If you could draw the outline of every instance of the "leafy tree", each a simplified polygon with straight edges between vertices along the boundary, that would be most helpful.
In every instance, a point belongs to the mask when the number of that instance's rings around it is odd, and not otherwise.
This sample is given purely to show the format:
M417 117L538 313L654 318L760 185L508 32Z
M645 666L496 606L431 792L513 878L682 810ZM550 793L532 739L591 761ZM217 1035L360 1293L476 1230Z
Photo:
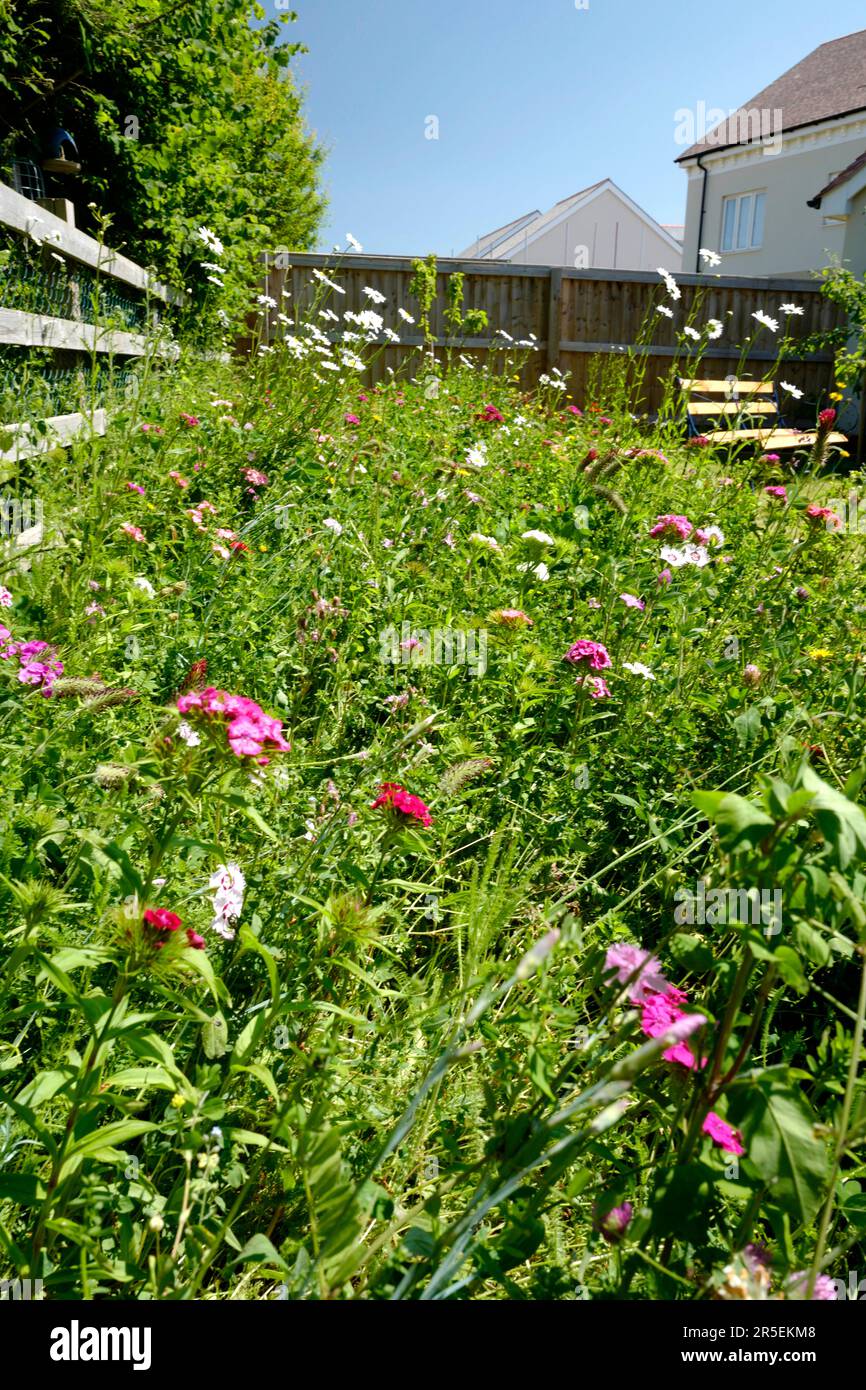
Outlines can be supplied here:
M8 177L13 157L42 157L47 136L59 125L71 131L77 143L83 167L79 176L66 180L81 223L96 225L96 207L112 220L111 242L167 276L178 276L195 245L195 228L204 222L225 244L225 270L249 279L259 252L275 245L309 249L324 207L316 182L323 153L304 126L301 100L290 73L290 61L302 46L285 42L280 21L294 20L293 12L267 22L259 5L248 0L18 0L0 0L0 176Z

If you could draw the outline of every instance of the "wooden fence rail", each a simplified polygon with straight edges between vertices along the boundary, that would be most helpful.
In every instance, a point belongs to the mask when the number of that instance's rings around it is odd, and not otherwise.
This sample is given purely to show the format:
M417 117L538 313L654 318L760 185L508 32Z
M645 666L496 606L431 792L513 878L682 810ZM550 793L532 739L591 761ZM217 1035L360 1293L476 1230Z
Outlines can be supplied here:
M683 375L694 375L695 353L677 344L677 332L694 311L698 330L712 317L723 323L723 336L707 345L701 360L701 376L726 376L741 357L740 346L759 329L752 313L760 309L787 326L788 334L798 340L844 325L844 312L822 296L815 280L725 277L713 275L675 274L682 297L673 305L665 296L662 278L654 273L590 270L442 259L437 264L437 296L430 315L431 330L440 341L447 340L447 279L456 272L464 275L464 310L481 309L489 316L485 334L460 342L460 350L481 360L498 349L500 329L518 341L534 335L539 345L524 370L524 384L529 387L554 368L570 373L568 389L579 404L586 398L592 359L611 359L636 343L648 317L654 319L646 353L651 360L644 382L644 409L655 410L661 402L664 379L676 359ZM350 254L340 257L303 252L265 259L265 292L278 303L264 323L263 340L267 345L281 334L278 312L304 317L323 285L312 274L320 269L346 292L330 295L328 306L337 313L373 307L401 340L399 345L385 345L373 365L369 379L378 380L414 355L423 344L419 331L399 318L400 306L417 319L418 307L408 288L414 271L411 258ZM785 359L785 375L804 392L804 406L823 398L832 387L833 361L831 352L807 352L794 344ZM775 335L763 328L748 355L744 375L761 376L776 356ZM787 318L780 306L793 301L804 313ZM675 309L674 321L655 311L659 302ZM365 287L386 296L383 304L370 303Z
M139 294L142 303L149 303L153 322L158 316L158 305L181 305L185 302L182 294L158 281L146 270L69 223L49 209L0 182L0 225L70 262L72 268L103 277ZM133 361L149 351L146 333L103 328L86 321L78 309L77 297L73 296L74 317L66 318L0 305L0 345L62 352L70 363L81 362L81 355L95 353ZM34 431L30 425L0 423L0 430L12 435L12 445L0 451L0 462L12 462L89 432L104 433L107 417L104 410L50 417L43 422L44 429Z

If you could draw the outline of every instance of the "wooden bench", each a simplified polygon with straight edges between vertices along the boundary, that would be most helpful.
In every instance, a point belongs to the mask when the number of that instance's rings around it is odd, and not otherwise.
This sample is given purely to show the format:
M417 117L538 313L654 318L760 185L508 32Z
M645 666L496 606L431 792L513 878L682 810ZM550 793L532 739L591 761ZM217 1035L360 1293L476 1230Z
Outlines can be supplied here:
M748 381L731 376L725 379L678 379L678 385L685 395L689 438L700 436L714 444L725 445L748 443L775 450L807 448L813 445L817 436L815 431L800 432L785 425L779 406L776 388L773 383ZM847 436L834 430L827 437L830 443L847 444ZM715 422L710 430L704 427L711 421Z

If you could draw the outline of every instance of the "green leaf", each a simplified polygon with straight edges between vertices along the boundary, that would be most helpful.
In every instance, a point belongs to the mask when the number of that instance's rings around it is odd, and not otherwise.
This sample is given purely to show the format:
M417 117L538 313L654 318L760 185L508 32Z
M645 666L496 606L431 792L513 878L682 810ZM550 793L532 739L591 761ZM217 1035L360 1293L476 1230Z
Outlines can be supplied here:
M767 837L775 825L773 818L752 802L734 793L700 792L692 794L693 804L718 826L720 841L724 849L730 851L742 843L754 846Z
M815 1136L813 1128L814 1120L803 1097L777 1075L766 1073L755 1081L735 1087L730 1094L727 1119L742 1130L747 1159L770 1188L770 1200L805 1224L810 1221L820 1207L828 1175L828 1157L825 1141Z
M222 1013L218 1012L202 1026L202 1045L206 1058L213 1060L223 1056L227 1050L228 1042L228 1028L226 1020Z

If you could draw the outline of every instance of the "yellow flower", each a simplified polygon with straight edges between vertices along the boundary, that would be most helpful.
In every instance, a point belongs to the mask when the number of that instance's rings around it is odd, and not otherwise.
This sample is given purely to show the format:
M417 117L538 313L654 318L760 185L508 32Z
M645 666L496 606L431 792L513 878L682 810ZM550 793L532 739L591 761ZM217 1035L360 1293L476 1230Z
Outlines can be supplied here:
M829 394L829 399L832 401L839 401L843 399L842 393L835 391Z
M268 552L268 547L266 543L260 543L259 548L260 552Z
M818 647L812 647L807 649L806 654L812 661L821 661L833 659L833 652L829 649Z
M170 1103L171 1107L178 1110L184 1107L186 1100L184 1096L181 1093L177 1092L172 1096Z

